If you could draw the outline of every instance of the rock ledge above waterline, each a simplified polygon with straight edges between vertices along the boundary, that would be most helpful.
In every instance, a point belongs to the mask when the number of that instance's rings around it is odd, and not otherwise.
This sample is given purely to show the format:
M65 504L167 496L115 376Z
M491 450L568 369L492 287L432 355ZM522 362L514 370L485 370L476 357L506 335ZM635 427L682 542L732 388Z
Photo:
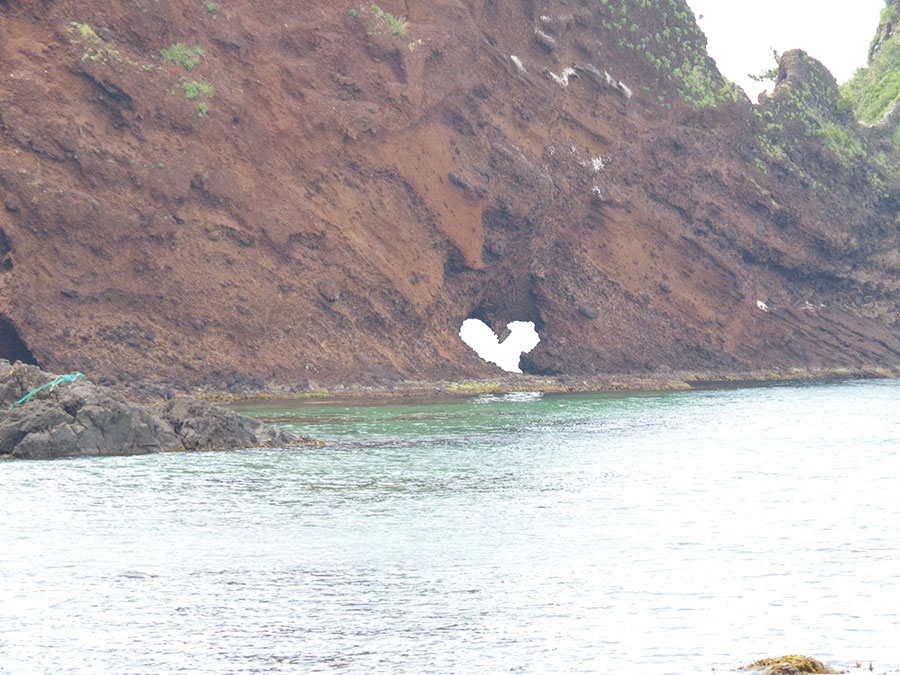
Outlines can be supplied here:
M308 436L292 434L213 404L188 400L173 400L158 409L124 400L107 388L93 384L81 375L42 389L23 402L19 401L28 394L57 380L57 376L45 372L38 367L17 362L13 365L0 363L0 457L41 459L78 456L133 455L167 451L229 449L265 446L282 447L309 446L319 444Z

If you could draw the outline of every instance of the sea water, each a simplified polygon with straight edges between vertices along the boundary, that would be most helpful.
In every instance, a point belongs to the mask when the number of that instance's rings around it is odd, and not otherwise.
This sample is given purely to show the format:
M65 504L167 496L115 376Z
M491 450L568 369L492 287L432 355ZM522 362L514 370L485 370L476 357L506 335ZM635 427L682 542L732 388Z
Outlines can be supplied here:
M868 381L788 385L736 390L632 395L497 395L440 402L358 406L274 404L245 407L246 411L330 442L325 447L0 463L0 673L691 673L728 672L762 657L802 652L840 668L900 671L900 381Z

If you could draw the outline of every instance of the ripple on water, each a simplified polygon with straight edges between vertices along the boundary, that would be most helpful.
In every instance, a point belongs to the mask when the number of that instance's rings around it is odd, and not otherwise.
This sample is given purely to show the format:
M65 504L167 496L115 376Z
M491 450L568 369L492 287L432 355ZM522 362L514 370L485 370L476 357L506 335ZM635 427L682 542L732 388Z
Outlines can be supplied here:
M299 452L274 450L2 464L5 514L0 527L0 672L107 673L162 672L496 672L554 673L630 671L652 673L720 672L777 653L805 652L843 667L873 661L878 672L900 670L894 643L900 624L896 600L900 577L898 473L897 383L873 382L634 396L489 396L448 404L260 410L260 414L331 441L327 448Z

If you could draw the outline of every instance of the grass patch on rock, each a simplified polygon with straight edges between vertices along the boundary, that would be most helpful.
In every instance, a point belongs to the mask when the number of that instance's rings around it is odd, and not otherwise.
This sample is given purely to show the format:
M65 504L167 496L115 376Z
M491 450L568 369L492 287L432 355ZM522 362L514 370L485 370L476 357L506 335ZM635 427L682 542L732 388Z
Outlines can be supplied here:
M203 48L199 45L189 46L184 43L176 43L162 50L161 54L164 60L174 63L180 63L187 71L193 71L200 63L205 56Z
M188 80L182 77L181 85L186 97L190 100L194 100L198 98L202 95L209 99L214 99L215 88L213 83L208 81L201 77L194 80Z

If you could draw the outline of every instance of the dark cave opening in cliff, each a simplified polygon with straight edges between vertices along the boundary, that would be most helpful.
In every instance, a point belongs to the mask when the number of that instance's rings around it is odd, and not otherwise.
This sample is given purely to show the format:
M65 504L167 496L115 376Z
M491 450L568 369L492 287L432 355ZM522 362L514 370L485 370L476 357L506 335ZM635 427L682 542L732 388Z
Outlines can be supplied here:
M520 373L519 360L522 354L530 352L541 341L533 321L511 321L498 337L486 323L478 318L470 317L464 321L459 331L459 336L482 360L494 364L508 372Z
M18 331L12 321L5 314L0 314L0 358L6 359L11 363L18 361L33 365L38 365L37 361L30 350L20 336Z

